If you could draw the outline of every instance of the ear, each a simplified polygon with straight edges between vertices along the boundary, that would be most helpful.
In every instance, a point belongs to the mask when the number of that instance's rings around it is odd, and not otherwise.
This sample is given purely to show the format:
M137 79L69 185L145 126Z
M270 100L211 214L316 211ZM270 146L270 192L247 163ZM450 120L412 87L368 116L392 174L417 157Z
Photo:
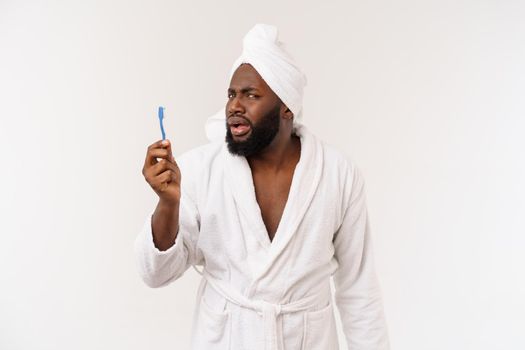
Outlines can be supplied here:
M281 107L281 114L282 118L292 120L294 116L292 111L284 104L282 104Z

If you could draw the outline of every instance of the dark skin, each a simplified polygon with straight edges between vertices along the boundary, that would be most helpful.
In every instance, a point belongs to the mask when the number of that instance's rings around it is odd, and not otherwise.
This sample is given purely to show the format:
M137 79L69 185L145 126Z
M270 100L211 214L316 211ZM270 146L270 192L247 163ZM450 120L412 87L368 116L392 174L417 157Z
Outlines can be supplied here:
M274 238L286 204L295 168L300 158L300 140L293 132L293 114L270 88L254 68L248 64L243 64L237 69L232 77L228 91L228 101L226 105L226 113L227 117L234 115L242 116L255 124L265 115L274 108L279 105L280 127L278 133L270 144L258 154L250 156L246 159L250 166L258 204L260 208L263 221L266 227L270 241ZM143 168L142 173L148 183L160 198L152 218L152 228L154 245L163 252L174 244L178 232L181 177L180 171L171 151L171 144L168 139L165 145L159 140L149 146ZM248 137L249 133L241 137L233 136L236 141Z
M280 122L279 131L271 143L261 153L246 158L251 168L256 197L269 238L273 240L283 213L288 198L294 171L300 157L300 140L293 132L293 114L266 83L255 69L250 64L243 64L237 69L232 77L228 91L228 101L226 105L226 116L241 115L255 124L278 104L279 108ZM234 136L234 140L242 140L249 137L249 133L239 138Z

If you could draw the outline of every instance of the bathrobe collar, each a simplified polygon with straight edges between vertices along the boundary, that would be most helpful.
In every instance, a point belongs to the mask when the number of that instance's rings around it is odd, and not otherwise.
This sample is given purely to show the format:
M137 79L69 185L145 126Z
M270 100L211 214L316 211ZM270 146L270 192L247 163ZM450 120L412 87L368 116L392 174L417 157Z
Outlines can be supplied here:
M294 126L295 134L300 137L301 145L300 159L295 169L287 201L273 241L271 241L263 221L260 208L257 202L256 198L251 169L245 157L230 154L225 143L222 150L225 159L225 174L238 210L251 225L253 229L248 233L255 235L261 246L268 251L268 266L264 266L258 274L263 274L271 264L286 247L295 233L307 210L314 196L320 181L323 164L322 148L320 142L301 123Z

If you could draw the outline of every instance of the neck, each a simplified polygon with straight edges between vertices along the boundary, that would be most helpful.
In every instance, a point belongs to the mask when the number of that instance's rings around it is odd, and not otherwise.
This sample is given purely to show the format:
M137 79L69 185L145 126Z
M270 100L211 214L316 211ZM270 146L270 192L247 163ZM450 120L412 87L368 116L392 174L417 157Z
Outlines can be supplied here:
M247 160L252 169L273 171L277 172L280 170L287 168L292 165L295 167L299 159L301 146L299 137L291 132L285 133L281 133L279 132L269 146L259 153L248 157Z

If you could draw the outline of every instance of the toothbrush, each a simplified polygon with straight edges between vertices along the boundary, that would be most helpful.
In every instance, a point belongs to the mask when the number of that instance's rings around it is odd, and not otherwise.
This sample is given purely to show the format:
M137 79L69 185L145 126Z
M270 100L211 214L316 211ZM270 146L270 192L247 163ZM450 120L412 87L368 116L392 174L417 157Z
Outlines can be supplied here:
M158 112L158 116L160 124L160 126L162 134L162 139L164 140L166 139L165 135L164 126L163 128L164 111L164 107L160 106L159 105Z

